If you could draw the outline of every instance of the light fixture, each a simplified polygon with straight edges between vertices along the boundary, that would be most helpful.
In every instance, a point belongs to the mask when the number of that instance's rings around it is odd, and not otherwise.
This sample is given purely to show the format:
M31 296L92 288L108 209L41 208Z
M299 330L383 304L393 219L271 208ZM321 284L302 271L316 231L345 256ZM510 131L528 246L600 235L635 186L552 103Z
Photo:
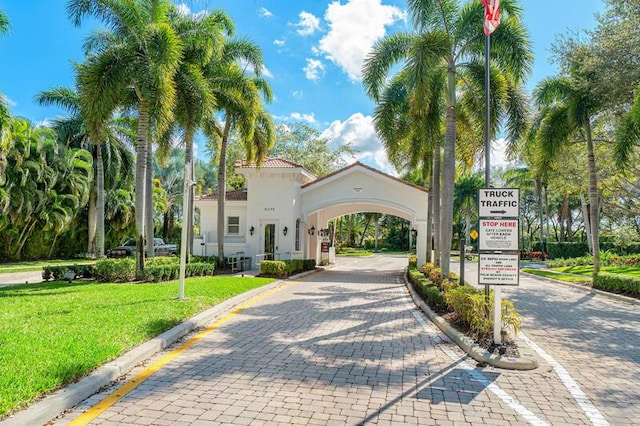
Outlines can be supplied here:
M288 227L286 226L284 226L283 231L283 235L286 236L288 232Z
M418 233L418 230L416 229L412 229L412 231L411 231L413 236L416 237Z
M254 233L255 229L252 225L249 230L250 235L252 236Z
M308 229L308 234L310 235L314 235L315 231L315 226L312 226L312 227Z

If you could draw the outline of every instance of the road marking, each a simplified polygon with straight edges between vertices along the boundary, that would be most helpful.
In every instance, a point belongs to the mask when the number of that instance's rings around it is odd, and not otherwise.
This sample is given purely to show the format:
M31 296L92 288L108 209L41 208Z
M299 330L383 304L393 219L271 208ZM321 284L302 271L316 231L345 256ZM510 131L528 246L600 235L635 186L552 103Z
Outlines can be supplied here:
M520 331L519 337L540 355L554 370L560 379L589 419L594 425L601 426L609 426L608 422L601 413L581 389L577 382L573 379L563 366L559 363L550 355Z
M453 361L466 371L476 380L501 399L530 424L538 426L546 426L550 424L540 419L533 413L508 394L479 371L472 367L467 362L462 359L467 356L460 357L444 346L440 344L440 349ZM439 339L439 329L436 330L435 325L430 327L424 318L424 314L418 309L406 291L403 291L404 301L411 314L425 331Z
M81 414L70 422L69 426L82 426L86 425L120 400L154 374L174 359L203 338L227 322L236 315L261 300L275 293L298 283L300 280L295 280L267 291L249 300L221 318L174 350L163 356L123 385L108 395L101 401Z

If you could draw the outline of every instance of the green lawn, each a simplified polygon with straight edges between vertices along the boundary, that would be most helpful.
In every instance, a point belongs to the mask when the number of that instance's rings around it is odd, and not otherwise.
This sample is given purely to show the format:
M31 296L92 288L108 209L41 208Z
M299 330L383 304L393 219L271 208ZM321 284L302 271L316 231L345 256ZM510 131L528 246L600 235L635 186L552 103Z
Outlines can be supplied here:
M593 267L592 265L585 265L583 266L572 266L552 268L548 270L535 268L522 268L522 271L536 275L550 278L562 281L573 282L588 282L592 281ZM624 266L603 266L600 271L640 277L640 267Z
M340 251L336 251L336 256L341 256L345 257L352 256L356 257L359 256L369 256L373 255L373 251L363 249L351 248L346 248L344 249L340 249Z
M554 272L550 270L546 270L537 268L525 268L520 269L524 272L530 273L534 275L550 278L562 281L571 282L587 282L591 281L591 277L587 275L579 276L574 275L564 274L560 272Z
M202 311L235 295L275 281L267 278L213 277L187 279L185 289L187 300L177 302L178 283L113 284L88 284L44 283L0 288L0 418L13 410L24 406L38 397L75 380L97 367Z
M640 267L628 266L602 266L600 269L601 271L633 276L640 277ZM569 273L586 275L591 276L593 273L593 265L585 265L583 266L572 266L553 268L551 269L556 271Z
M4 273L38 271L42 271L44 266L56 266L75 265L94 264L96 260L78 259L75 260L71 259L66 259L64 260L49 260L27 261L22 262L0 263L0 274Z

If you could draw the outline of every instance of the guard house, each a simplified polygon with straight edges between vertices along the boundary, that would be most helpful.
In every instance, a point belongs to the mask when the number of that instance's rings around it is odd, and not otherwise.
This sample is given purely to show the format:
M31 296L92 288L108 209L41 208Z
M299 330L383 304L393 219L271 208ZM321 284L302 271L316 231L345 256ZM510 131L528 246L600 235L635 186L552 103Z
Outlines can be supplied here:
M315 259L319 264L321 259L333 260L333 251L326 253L328 238L327 231L329 220L343 215L362 212L374 212L394 215L409 220L417 233L417 252L419 265L426 261L426 238L427 192L422 188L358 162L323 177L318 178L298 164L284 159L270 157L259 168L244 161L235 163L235 171L246 178L246 189L226 192L224 231L224 256L233 256L239 253L252 259L252 268L262 259ZM194 239L193 253L197 255L217 255L217 195L195 197L195 207L200 210L201 235Z

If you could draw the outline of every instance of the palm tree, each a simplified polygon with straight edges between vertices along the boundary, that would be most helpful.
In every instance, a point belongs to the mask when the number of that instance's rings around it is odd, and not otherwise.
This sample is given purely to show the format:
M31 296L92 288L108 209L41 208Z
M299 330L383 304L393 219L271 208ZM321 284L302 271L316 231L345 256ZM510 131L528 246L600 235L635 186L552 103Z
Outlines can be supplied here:
M196 132L203 124L204 120L213 115L216 105L215 92L205 74L206 68L214 61L219 61L222 57L225 40L225 35L231 35L233 31L233 24L229 17L223 12L217 12L196 17L182 15L175 10L173 14L172 21L175 31L181 39L185 47L183 51L183 59L175 77L178 95L176 99L176 116L177 122L184 131L185 159L184 184L185 194L190 194L185 198L187 209L183 213L183 233L187 232L182 245L188 244L192 239L193 226L192 222L194 189L192 183L194 177L193 172L193 142Z
M76 26L88 15L107 23L110 29L94 32L86 41L87 58L85 63L78 66L78 89L81 96L83 112L91 138L95 140L104 140L106 122L116 109L123 106L135 106L138 116L138 123L136 139L136 189L137 275L141 276L144 269L145 208L152 208L145 205L146 177L148 164L149 136L153 133L161 135L172 123L176 92L174 76L180 64L183 46L171 24L170 18L171 0L69 0L67 7L68 13Z
M244 143L247 162L254 162L259 166L275 142L275 130L271 117L263 108L262 97L269 103L272 98L272 92L266 81L260 77L263 67L262 55L257 45L244 41L228 42L223 53L223 60L219 62L212 62L208 68L207 75L214 90L219 110L224 114L223 122L218 122L213 115L205 127L210 147L217 152L218 162L218 220L217 224L218 246L218 254L220 265L224 265L224 240L226 173L226 158L229 139L232 131L237 131ZM250 75L245 71L249 64L255 75ZM244 61L245 65L241 64L240 60Z
M448 275L452 235L456 132L458 90L467 91L476 104L483 105L483 98L472 95L482 93L484 86L483 74L484 65L483 6L479 1L471 1L461 6L456 0L408 0L408 6L416 32L391 35L378 41L363 68L363 83L369 96L377 102L381 99L389 71L399 62L405 63L399 73L404 73L412 91L416 92L415 99L429 99L433 94L444 99L445 110L444 119L445 134L442 166L441 223L441 248L440 261L443 274ZM523 99L520 84L528 71L532 57L527 33L521 22L522 11L515 1L503 0L502 5L503 18L501 26L492 34L491 55L493 72L491 86L502 84L507 87L502 93L514 95L500 98L494 96L492 122L488 124L494 135L502 119L507 118L507 128L510 139L516 140L520 134L523 115L521 107L515 105ZM443 82L438 91L420 92L438 80ZM479 119L477 128L484 128L483 120Z
M454 208L461 220L463 217L465 222L464 231L466 245L470 245L469 234L471 227L471 219L478 210L478 192L484 185L484 181L483 174L478 172L460 177L456 183L454 201Z
M629 111L621 120L618 126L616 133L615 158L619 166L627 166L634 146L638 144L640 140L640 87L638 87L634 102Z
M53 120L52 127L57 133L60 141L71 147L87 149L94 153L95 186L91 192L89 204L88 231L88 252L93 253L99 258L105 255L105 165L103 159L105 154L111 174L115 174L124 167L127 173L132 172L129 150L122 140L128 129L121 126L129 124L118 120L112 120L110 125L106 127L107 137L106 143L94 142L90 139L86 129L85 121L81 113L81 102L77 93L73 89L62 87L57 87L50 90L40 92L35 99L42 105L56 105L65 109L71 114L66 117L59 117Z
M600 266L599 249L599 208L596 164L594 150L594 143L592 135L592 119L601 107L601 101L600 96L589 89L588 77L581 73L580 62L573 62L566 75L548 78L540 82L534 91L534 97L541 113L537 125L536 137L539 142L540 158L542 171L548 169L547 164L557 158L566 144L576 141L585 142L587 151L588 191L590 208L589 217L594 265L594 275L598 274Z
M9 22L5 14L1 11L0 12L0 35L8 33L9 29Z

